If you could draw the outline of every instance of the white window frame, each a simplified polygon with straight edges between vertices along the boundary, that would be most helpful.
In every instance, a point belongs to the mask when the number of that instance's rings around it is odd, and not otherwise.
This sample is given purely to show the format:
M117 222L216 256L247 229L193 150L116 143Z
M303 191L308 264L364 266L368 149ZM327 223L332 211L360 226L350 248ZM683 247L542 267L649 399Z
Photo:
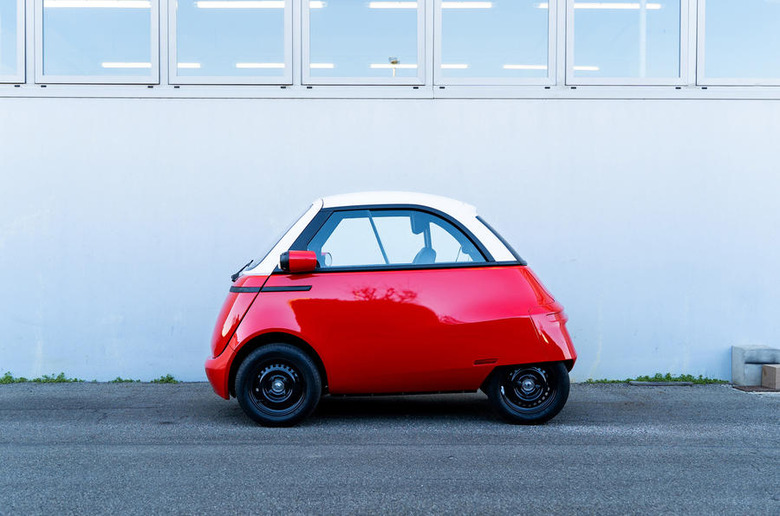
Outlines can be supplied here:
M452 85L467 85L488 86L535 85L550 86L556 83L556 55L557 23L557 0L548 0L548 44L547 77L524 78L520 77L505 78L499 77L474 77L462 78L444 77L441 72L442 54L442 13L441 0L435 0L434 6L435 10L434 19L435 23L434 62L434 84L447 86Z
M167 0L169 5L168 11L169 15L169 29L168 33L169 51L168 65L169 69L169 83L177 85L207 85L212 84L217 85L221 84L228 85L293 85L293 0L285 0L284 15L284 74L276 77L258 76L219 76L209 75L195 76L178 74L177 49L177 21L176 10L177 0Z
M697 84L704 86L775 86L780 85L780 77L776 78L710 78L706 77L705 62L706 24L706 0L700 0L698 8L697 31Z
M574 57L575 53L574 42L575 21L574 10L574 3L581 0L566 0L566 70L565 85L569 86L588 85L625 86L679 86L688 84L689 62L689 22L690 8L688 0L680 0L679 49L679 76L675 78L629 77L574 77Z
M100 76L94 75L44 75L43 68L43 42L44 38L43 29L43 0L35 0L35 82L41 84L134 84L153 85L160 84L160 66L159 45L160 35L159 16L160 0L150 0L151 4L150 36L151 44L151 65L150 74L145 76L133 76L111 75Z
M420 86L425 84L428 61L426 57L427 38L426 29L426 7L429 0L417 0L417 75L410 77L313 77L310 73L310 7L309 0L300 0L302 4L302 29L301 33L302 39L302 85L397 85Z
M16 0L17 8L16 15L16 74L0 75L0 83L25 83L25 39L25 0Z

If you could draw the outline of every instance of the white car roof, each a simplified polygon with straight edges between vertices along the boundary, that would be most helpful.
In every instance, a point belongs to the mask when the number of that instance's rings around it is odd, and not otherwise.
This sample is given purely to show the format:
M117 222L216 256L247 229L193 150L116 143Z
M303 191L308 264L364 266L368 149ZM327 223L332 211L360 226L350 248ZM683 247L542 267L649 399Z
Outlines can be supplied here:
M325 197L315 200L307 212L299 219L260 263L241 274L244 275L268 275L278 266L280 254L288 249L320 210L331 208L396 205L413 205L430 208L445 213L459 222L473 234L485 247L490 253L495 261L516 261L515 257L502 241L491 230L478 220L476 208L466 203L445 197L421 193L384 191L375 191L344 194Z
M372 191L343 194L325 197L321 199L324 208L376 205L417 205L432 208L452 216L458 220L475 217L477 213L475 207L464 202L440 196L422 193L393 191Z

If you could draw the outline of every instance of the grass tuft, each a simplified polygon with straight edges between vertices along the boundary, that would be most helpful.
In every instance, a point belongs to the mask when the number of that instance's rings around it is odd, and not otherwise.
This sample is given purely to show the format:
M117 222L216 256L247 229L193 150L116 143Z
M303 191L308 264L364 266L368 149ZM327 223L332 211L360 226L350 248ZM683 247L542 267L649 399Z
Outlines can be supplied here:
M25 377L14 377L10 372L6 372L0 379L0 384L4 384L21 383L29 381Z
M151 381L151 383L164 384L177 384L181 382L177 380L171 375L171 374L167 374Z

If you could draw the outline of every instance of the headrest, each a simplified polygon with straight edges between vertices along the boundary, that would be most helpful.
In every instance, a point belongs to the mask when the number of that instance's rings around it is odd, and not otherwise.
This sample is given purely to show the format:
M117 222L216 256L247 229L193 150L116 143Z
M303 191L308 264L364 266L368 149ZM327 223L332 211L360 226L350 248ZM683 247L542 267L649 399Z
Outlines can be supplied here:
M420 234L424 232L428 227L430 222L426 214L421 212L413 211L411 214L411 229L414 234Z

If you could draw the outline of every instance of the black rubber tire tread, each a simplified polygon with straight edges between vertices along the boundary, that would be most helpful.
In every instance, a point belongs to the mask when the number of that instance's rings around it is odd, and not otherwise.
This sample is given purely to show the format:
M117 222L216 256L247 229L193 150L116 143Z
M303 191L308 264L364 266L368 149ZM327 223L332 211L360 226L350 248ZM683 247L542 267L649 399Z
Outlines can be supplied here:
M322 391L322 384L320 375L314 362L306 352L294 346L283 343L273 343L262 346L251 353L245 358L239 367L236 377L236 397L241 407L249 418L265 426L279 427L295 425L310 415L315 409L320 399ZM250 398L253 377L257 372L259 365L272 359L281 359L294 365L302 375L304 386L304 401L294 412L283 416L274 416L261 411Z
M563 362L553 362L551 363L520 365L500 368L494 371L485 386L486 393L494 409L502 418L510 423L532 425L545 423L558 414L564 406L568 398L570 387L568 371ZM504 398L500 390L501 380L508 372L521 367L543 367L551 377L550 384L555 389L553 401L540 410L519 411L511 407Z

